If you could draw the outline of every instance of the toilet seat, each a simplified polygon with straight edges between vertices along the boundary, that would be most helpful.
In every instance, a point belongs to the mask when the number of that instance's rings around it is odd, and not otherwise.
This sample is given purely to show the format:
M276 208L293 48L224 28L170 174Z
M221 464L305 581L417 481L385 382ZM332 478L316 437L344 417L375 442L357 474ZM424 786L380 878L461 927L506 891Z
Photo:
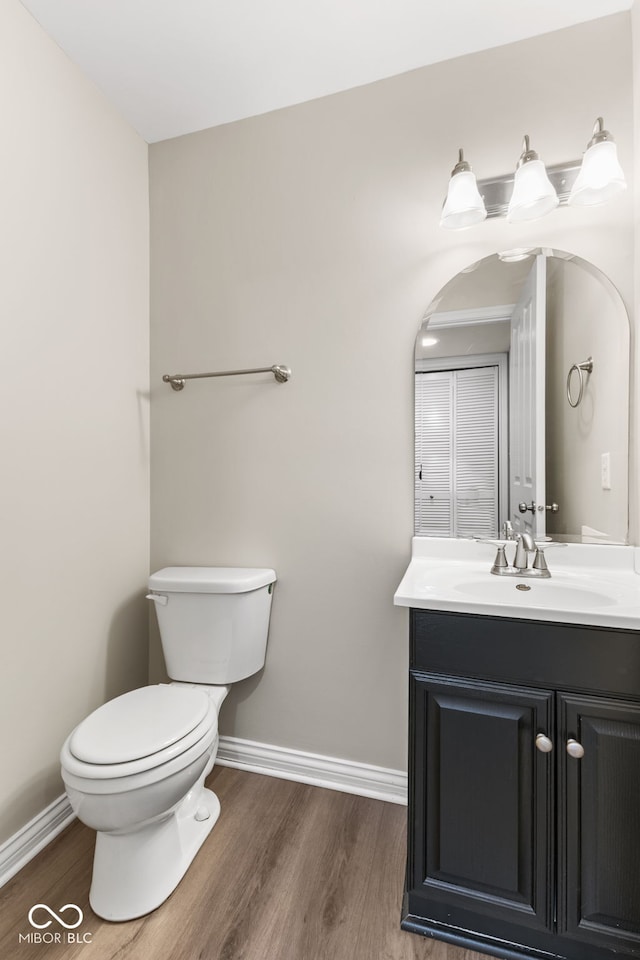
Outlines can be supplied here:
M188 752L201 741L204 750L217 733L217 708L203 690L160 684L135 690L106 703L91 714L71 733L64 745L61 760L66 771L77 776L94 780L110 780L146 772L176 759Z

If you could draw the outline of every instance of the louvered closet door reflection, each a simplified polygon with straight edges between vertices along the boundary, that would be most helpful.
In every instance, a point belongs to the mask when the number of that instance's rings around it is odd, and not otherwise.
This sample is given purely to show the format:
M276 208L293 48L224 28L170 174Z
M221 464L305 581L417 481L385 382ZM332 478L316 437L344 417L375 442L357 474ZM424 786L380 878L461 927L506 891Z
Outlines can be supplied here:
M498 372L496 366L416 374L416 445L415 486L416 534L432 536L496 536L498 528Z
M498 394L497 367L455 371L455 443L454 452L455 474L455 500L456 536L495 536L498 532Z
M453 379L450 371L416 374L415 431L416 444L415 489L416 533L420 535L437 536L454 536L452 492L453 488Z

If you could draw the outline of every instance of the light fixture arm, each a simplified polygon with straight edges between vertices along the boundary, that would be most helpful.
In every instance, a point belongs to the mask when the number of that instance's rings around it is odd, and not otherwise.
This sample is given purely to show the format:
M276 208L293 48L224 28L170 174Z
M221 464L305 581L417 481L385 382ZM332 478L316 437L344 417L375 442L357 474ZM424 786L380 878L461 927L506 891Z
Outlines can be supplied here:
M522 152L517 164L516 170L525 163L539 159L538 153L530 148L530 139L529 135L524 135L523 142Z
M608 130L604 129L603 117L598 117L595 122L593 129L592 136L587 146L588 149L598 143L609 141L615 143L614 139Z
M471 168L470 164L464 158L463 148L459 148L459 157L458 161L454 167L451 172L452 177L462 172L470 172Z

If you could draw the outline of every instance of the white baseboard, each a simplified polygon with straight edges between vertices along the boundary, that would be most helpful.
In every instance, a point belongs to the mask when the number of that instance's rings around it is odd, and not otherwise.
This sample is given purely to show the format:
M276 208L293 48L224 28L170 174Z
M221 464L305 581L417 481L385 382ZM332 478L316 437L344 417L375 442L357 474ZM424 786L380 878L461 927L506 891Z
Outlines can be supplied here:
M400 804L407 803L407 774L401 771L289 749L232 737L220 737L216 763L222 766L234 767L248 771ZM67 797L63 794L4 843L0 848L0 888L7 882L63 830L75 818Z
M0 888L45 847L75 818L67 797L64 793L4 843L0 848Z
M234 767L249 771L400 804L407 804L407 776L405 772L352 761L339 759L232 737L221 736L216 761L218 765Z

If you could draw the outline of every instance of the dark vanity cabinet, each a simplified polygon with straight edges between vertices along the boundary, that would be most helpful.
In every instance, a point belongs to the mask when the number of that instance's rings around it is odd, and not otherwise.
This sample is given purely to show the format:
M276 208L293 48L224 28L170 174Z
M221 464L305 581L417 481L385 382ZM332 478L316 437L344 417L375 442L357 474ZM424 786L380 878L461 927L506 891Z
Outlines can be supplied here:
M409 849L402 925L405 929L459 944L496 957L583 960L640 958L640 634L633 631L411 610L409 816Z

